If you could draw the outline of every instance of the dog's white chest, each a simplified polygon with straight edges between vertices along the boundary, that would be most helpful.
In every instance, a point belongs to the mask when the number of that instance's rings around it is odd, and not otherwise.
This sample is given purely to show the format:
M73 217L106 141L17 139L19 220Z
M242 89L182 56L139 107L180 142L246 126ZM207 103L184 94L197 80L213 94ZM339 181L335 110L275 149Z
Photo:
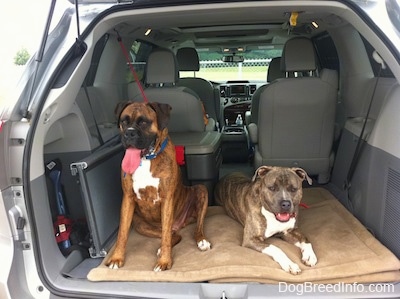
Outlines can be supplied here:
M274 214L270 212L263 207L262 206L261 211L262 215L266 218L267 226L264 234L267 239L275 234L288 231L286 230L293 229L295 226L296 220L293 216L289 221L285 222L281 222L276 219Z
M158 190L160 179L158 178L153 177L153 176L150 170L151 162L151 160L143 159L142 158L140 166L136 169L136 170L132 176L133 184L133 189L138 199L142 199L141 198L139 190L145 188L149 186L151 186L157 189ZM159 199L158 196L157 194L157 199Z

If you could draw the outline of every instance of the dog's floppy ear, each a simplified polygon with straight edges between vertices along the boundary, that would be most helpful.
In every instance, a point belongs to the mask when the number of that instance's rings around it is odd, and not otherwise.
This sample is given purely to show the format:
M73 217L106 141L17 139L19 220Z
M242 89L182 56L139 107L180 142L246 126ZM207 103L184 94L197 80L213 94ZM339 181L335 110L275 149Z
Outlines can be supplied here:
M115 108L114 112L117 120L117 124L119 127L120 117L122 112L128 105L132 103L133 102L119 102Z
M170 112L172 108L169 104L158 103L156 102L152 102L148 104L156 113L159 130L162 130L167 127L170 117Z
M301 168L292 168L293 171L303 180L307 180L308 184L311 185L312 185L312 179L310 178L305 170Z
M253 175L252 181L255 181L256 179L265 175L271 170L274 168L271 166L260 166L255 172L254 177Z

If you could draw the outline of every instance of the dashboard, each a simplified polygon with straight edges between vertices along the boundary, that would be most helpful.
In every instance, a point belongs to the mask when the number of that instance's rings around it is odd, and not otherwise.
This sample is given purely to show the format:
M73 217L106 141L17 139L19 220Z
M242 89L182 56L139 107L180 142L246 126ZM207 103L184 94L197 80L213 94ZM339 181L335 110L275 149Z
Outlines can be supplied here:
M259 87L265 83L252 83L245 81L228 81L228 82L219 86L221 100L223 104L224 110L224 114L225 125L229 125L234 124L238 115L241 114L243 120L245 123L245 115L246 111L250 111L252 95L254 94L258 87Z

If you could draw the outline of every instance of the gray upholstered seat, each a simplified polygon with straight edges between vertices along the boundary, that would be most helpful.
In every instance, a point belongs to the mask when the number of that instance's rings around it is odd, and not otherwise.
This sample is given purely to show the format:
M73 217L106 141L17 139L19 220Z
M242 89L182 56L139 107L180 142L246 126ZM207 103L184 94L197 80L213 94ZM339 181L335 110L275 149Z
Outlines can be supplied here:
M281 69L281 57L274 57L270 62L268 67L267 76L267 83L259 87L252 96L251 105L251 110L246 115L246 124L255 123L257 124L258 120L258 115L259 103L260 95L264 89L268 87L269 83L270 83L277 79L285 77L285 73Z
M297 37L288 40L284 47L282 59L282 69L287 72L302 73L299 77L284 78L276 80L263 90L260 96L260 100L257 125L253 124L249 125L249 133L255 148L254 166L267 165L274 165L291 167L296 166L304 168L311 175L318 175L319 183L325 183L329 180L331 167L333 162L332 145L334 137L335 110L337 97L338 81L338 76L336 71L326 69L320 70L320 76L317 76L317 69L315 53L311 40L304 37Z
M195 92L199 97L203 103L206 112L209 118L210 123L209 127L219 128L219 124L222 118L221 115L222 112L219 89L213 86L211 82L202 78L196 77L185 77L179 79L178 84L179 86L183 86L189 88ZM195 72L199 71L200 67L198 54L195 48L186 47L178 49L177 54L177 58L180 71L191 71Z
M168 103L172 107L170 120L168 126L169 132L201 132L205 131L204 115L201 101L197 94L188 88L175 85L179 79L179 74L176 57L174 53L167 49L156 49L150 54L146 65L145 82L145 92L146 96L150 102ZM134 101L143 101L141 93L138 93L130 98Z

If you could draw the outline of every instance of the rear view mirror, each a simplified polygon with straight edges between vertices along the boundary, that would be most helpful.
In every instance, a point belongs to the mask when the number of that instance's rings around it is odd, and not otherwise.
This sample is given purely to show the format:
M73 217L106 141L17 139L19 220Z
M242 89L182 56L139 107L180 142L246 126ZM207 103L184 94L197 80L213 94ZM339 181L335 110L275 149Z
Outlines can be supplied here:
M228 56L223 56L222 59L223 62L228 62L239 63L244 61L244 57L240 55L239 56L235 55L226 55Z

